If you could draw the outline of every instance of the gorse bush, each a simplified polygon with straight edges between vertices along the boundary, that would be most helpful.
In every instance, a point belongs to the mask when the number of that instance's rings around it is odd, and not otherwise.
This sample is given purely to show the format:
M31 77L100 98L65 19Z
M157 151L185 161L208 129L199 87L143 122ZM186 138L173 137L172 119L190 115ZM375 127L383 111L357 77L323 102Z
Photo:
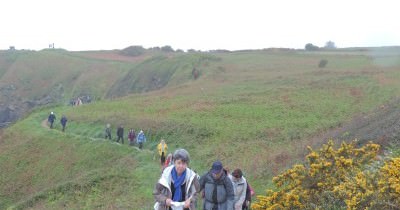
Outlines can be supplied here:
M319 68L323 68L327 65L328 61L324 59L321 59L318 65Z
M302 165L297 165L272 179L277 188L276 190L267 190L266 195L257 196L258 200L252 205L252 209L260 210L263 209L399 209L400 203L400 158L395 158L384 161L380 161L378 154L380 147L379 145L371 143L365 145L360 148L356 148L357 142L346 143L342 143L340 148L336 149L334 147L333 141L330 141L318 151L314 151L309 147L310 152L306 157L306 163Z

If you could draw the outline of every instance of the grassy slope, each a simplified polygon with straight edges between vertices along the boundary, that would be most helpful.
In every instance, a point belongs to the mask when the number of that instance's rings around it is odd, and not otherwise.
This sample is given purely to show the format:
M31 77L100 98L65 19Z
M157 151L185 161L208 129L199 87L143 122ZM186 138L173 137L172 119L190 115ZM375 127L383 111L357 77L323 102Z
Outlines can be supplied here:
M165 87L173 87L184 83L192 79L192 72L193 68L202 68L202 65L206 65L210 62L218 60L218 57L205 54L189 54L174 53L170 54L156 54L140 63L129 71L124 77L117 81L108 93L108 97L124 96L130 93L140 93L158 89Z
M46 118L49 109L39 110L5 131L0 144L0 164L2 171L0 178L0 209L12 205L19 207L31 206L35 209L69 208L78 209L108 208L131 209L150 209L152 204L151 190L159 173L159 168L153 152L160 137L166 138L171 150L180 147L188 149L192 158L191 166L202 174L215 159L220 159L231 169L238 167L243 168L258 193L262 193L265 188L270 185L270 178L292 164L301 161L306 145L315 144L310 137L327 129L334 128L356 114L366 112L398 96L400 79L398 55L373 57L355 54L339 53L263 52L259 51L215 55L218 59L202 61L195 67L201 70L201 79L145 94L134 95L109 102L105 101L79 107L60 107L53 109L58 115L65 114L71 119L66 134L41 127L40 122ZM123 124L127 128L143 129L147 133L149 140L143 153L125 145L120 146L101 139L104 123L112 123L115 132L116 125ZM321 57L329 60L328 66L321 70L316 67ZM193 61L181 61L189 64Z
M1 209L11 204L18 208L24 208L34 204L36 209L46 208L51 209L65 208L72 209L113 208L134 209L138 206L148 207L149 199L147 195L152 191L142 186L150 186L151 179L155 180L158 172L157 164L152 163L152 154L138 152L129 148L107 142L101 139L86 138L41 127L37 122L45 117L42 112L31 116L26 120L14 126L6 132L1 150L1 157L2 169L8 173L2 173L1 180L2 198ZM141 191L142 195L138 194L137 190ZM150 174L143 174L144 170ZM146 166L137 167L146 163ZM138 180L144 180L140 184Z
M90 59L76 55L70 52L59 50L44 50L42 51L19 51L3 52L0 55L0 66L4 69L1 69L0 80L0 84L14 84L17 88L18 96L31 99L37 99L47 94L58 87L62 87L65 101L69 101L70 98L75 97L81 94L89 94L97 98L102 98L111 86L130 69L136 64L115 61L111 61L95 59ZM4 64L2 61L9 62Z
M0 85L14 85L18 96L30 99L38 99L55 91L61 91L61 99L68 103L71 98L81 95L90 95L96 99L120 97L132 93L139 93L162 88L166 86L173 86L184 83L192 78L191 72L194 67L205 63L209 60L215 58L208 55L192 54L149 52L141 56L133 57L119 55L118 51L104 52L69 52L61 50L43 50L38 52L34 51L0 51Z

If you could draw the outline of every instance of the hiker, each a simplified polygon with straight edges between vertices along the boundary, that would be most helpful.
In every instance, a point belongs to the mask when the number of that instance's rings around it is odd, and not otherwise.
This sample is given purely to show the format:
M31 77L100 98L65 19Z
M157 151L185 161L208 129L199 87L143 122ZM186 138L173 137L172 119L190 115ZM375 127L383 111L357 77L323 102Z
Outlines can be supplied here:
M198 78L199 74L199 70L198 70L194 67L192 70L192 75L195 80Z
M67 119L65 115L62 115L62 117L60 121L60 122L62 126L62 130L64 133L66 125L67 121Z
M143 147L143 143L147 142L146 141L146 138L144 134L143 130L141 130L138 135L137 137L137 141L139 145L139 149L142 149Z
M50 124L50 128L53 128L53 124L56 119L56 117L54 113L55 112L51 112L49 116L48 117L48 121Z
M158 151L160 156L161 166L164 166L166 158L165 154L167 153L168 146L166 145L168 144L166 144L164 139L161 139L161 141L158 145L158 147L157 145Z
M232 182L234 190L234 210L242 210L242 208L246 198L246 194L247 186L246 180L243 176L243 174L241 170L240 169L236 169L232 172L233 173L228 175L228 176Z
M81 97L78 97L75 102L75 106L79 106L83 104L81 99L79 98Z
M199 183L195 173L191 169L187 168L190 161L189 153L184 149L178 149L174 152L173 157L174 163L170 166L165 169L157 182L153 191L153 193L156 203L154 206L154 210L169 210L174 209L189 210L196 210L195 205L197 198L197 194L199 187Z
M131 128L129 131L128 135L129 143L130 146L134 146L136 137L136 133L135 133L134 129Z
M203 210L234 210L234 189L232 183L224 169L222 163L219 161L215 161L212 165L211 171L209 171L200 178L200 191L203 190L204 197Z
M120 125L117 129L117 141L119 144L119 140L122 139L122 144L124 144L124 140L123 136L124 130L122 125Z
M166 160L164 164L163 168L165 168L171 165L172 165L173 160L172 159L172 155L170 152L166 158Z
M106 139L109 138L107 139L111 140L111 131L110 124L107 124L105 130L105 137Z
M246 192L246 196L244 204L243 202L242 210L249 210L250 208L252 195L253 196L256 194L250 185L247 181L246 179L247 186Z

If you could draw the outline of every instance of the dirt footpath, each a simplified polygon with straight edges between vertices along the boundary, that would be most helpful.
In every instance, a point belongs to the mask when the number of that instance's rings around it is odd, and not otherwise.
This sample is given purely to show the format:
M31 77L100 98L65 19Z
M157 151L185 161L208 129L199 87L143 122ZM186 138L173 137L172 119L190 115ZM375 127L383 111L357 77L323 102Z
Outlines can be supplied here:
M47 119L46 119L42 121L41 124L42 127L49 129L49 127L47 123Z

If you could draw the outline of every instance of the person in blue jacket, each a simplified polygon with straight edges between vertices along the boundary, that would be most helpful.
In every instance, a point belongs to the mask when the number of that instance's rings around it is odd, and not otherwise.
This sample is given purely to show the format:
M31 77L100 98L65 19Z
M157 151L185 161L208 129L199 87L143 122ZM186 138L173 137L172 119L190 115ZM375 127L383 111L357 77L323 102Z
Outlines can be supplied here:
M60 121L60 122L62 126L62 130L64 133L66 125L67 121L67 119L65 115L63 115Z
M142 129L137 136L137 141L139 145L139 148L142 149L143 147L143 143L147 142L146 141L146 138Z
M53 113L55 112L51 112L49 116L48 117L48 121L50 124L50 128L53 128L53 124L56 118L55 114Z

